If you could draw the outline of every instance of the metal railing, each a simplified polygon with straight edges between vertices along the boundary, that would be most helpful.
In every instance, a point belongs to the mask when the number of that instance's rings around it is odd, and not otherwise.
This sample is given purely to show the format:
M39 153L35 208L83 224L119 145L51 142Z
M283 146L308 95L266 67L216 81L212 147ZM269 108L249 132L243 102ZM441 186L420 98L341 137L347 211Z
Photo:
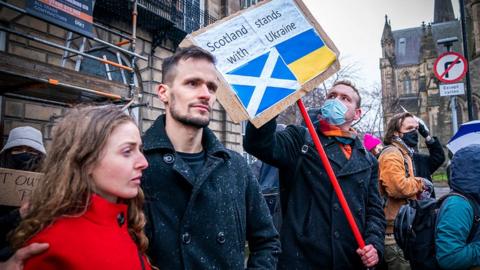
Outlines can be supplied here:
M198 1L194 0L138 0L138 11L139 13L138 20L139 25L150 30L159 29L166 29L166 26L171 26L188 34L217 20L201 7ZM97 0L95 4L95 19L112 19L111 15L117 15L112 18L123 19L129 19L129 14L125 13L129 5L128 1L108 0Z

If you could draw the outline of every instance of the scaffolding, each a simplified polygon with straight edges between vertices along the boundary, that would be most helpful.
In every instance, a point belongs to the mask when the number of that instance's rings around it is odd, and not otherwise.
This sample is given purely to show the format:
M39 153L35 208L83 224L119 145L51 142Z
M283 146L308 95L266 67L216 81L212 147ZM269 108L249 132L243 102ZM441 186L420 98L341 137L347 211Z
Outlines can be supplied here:
M64 66L66 59L74 55L78 56L74 70L78 71L80 67L83 58L89 58L105 64L108 73L109 66L113 66L123 71L124 70L130 72L129 93L127 97L123 97L116 95L88 88L71 85L65 82L61 82L54 78L49 78L48 80L37 78L32 78L38 81L42 81L51 85L62 86L64 87L92 93L117 102L128 102L134 98L135 90L135 70L134 68L136 59L141 59L148 62L148 58L135 53L136 31L136 25L132 23L132 34L130 37L94 23L94 26L98 27L113 34L119 35L126 40L116 44L112 44L93 36L89 37L80 33L68 32L65 45L60 45L33 35L5 27L0 26L0 30L12 34L50 46L64 51L62 62L62 66ZM101 44L100 48L110 48L130 56L130 65L124 65L119 61L118 63L105 58L107 57L100 58L89 53L89 51L84 51L84 45L88 38L96 43ZM20 14L17 18L27 15L42 20L39 16L29 13L24 9L8 3L4 1L0 1L1 6L14 10ZM82 45L80 50L74 49L70 46L73 38L74 33L82 37ZM137 0L133 1L132 21L136 23L137 9ZM125 49L120 46L130 44L129 49ZM48 22L62 28L62 26L50 21Z
M120 41L113 43L108 42L92 35L90 36L73 30L52 21L47 22L68 31L64 43L60 44L45 39L30 33L22 32L12 27L0 26L1 31L43 44L63 51L60 67L65 67L68 60L75 62L73 70L77 72L82 71L81 67L88 66L85 59L103 64L105 69L106 79L112 81L112 73L117 72L121 75L121 83L128 86L128 95L122 95L91 89L86 85L73 85L54 76L50 78L36 78L28 75L22 76L31 81L63 89L72 89L90 97L97 96L104 100L109 100L114 102L131 104L136 97L140 100L141 94L136 84L137 75L135 69L137 61L149 61L148 57L135 53L135 49L137 41L137 26L151 34L152 40L151 53L153 53L156 47L161 46L168 40L172 41L173 47L177 47L187 34L215 21L216 19L200 8L198 3L193 0L97 0L93 2L93 27L97 28L117 37ZM0 7L8 8L19 14L11 21L16 21L26 15L44 21L45 19L15 5L0 0ZM111 27L115 21L127 22L131 27L131 34L125 34L121 31ZM104 54L100 55L106 50L114 53L114 59ZM4 69L4 73L9 74L9 71Z

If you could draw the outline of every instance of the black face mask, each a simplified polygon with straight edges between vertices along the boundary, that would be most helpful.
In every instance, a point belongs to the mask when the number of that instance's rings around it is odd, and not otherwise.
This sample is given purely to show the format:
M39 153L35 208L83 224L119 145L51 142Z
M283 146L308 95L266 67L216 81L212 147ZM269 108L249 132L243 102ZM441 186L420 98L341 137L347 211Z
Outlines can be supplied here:
M13 169L22 170L28 170L32 163L36 158L36 155L29 153L23 152L25 153L16 154L12 154L11 156L11 160L13 168Z
M403 135L401 139L405 142L404 143L410 147L416 147L418 143L418 134L417 130L412 130L412 131L405 133L403 133Z

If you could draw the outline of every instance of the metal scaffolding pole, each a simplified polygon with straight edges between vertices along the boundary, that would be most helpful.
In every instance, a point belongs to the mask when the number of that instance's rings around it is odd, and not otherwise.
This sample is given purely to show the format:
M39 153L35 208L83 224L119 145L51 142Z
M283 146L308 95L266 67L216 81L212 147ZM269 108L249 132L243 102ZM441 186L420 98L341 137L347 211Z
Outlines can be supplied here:
M115 100L124 101L128 101L131 99L126 99L120 96L120 95L102 92L100 91L87 88L69 84L61 82L55 79L50 78L46 79L35 77L30 76L26 74L22 75L22 76L28 79L53 85L57 86L61 86L63 87L81 91L111 99Z
M136 34L137 18L138 14L137 5L137 0L133 0L132 21L132 31L131 44L130 48L132 52L135 52L136 44ZM132 54L131 59L131 63L130 63L132 68L131 73L130 71L131 75L129 86L129 98L133 99L135 87L135 72L133 68L135 65L136 60L136 56Z
M23 37L27 39L33 40L53 47L71 52L91 59L123 69L130 71L134 70L133 69L127 66L122 65L112 61L87 54L74 49L69 48L61 45L56 44L52 42L41 39L34 36L19 32L0 26L0 31L3 31Z

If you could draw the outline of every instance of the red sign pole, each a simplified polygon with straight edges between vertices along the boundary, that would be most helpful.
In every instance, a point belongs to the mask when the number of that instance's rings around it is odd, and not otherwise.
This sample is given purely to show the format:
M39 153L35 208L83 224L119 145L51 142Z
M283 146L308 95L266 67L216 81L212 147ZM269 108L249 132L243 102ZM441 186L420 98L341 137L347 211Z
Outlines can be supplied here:
M301 99L298 99L297 103L305 122L309 132L312 138L318 153L329 177L329 179L332 185L347 219L358 245L361 249L365 247L365 243L351 212L342 190L334 173L327 156L325 152L309 116Z

